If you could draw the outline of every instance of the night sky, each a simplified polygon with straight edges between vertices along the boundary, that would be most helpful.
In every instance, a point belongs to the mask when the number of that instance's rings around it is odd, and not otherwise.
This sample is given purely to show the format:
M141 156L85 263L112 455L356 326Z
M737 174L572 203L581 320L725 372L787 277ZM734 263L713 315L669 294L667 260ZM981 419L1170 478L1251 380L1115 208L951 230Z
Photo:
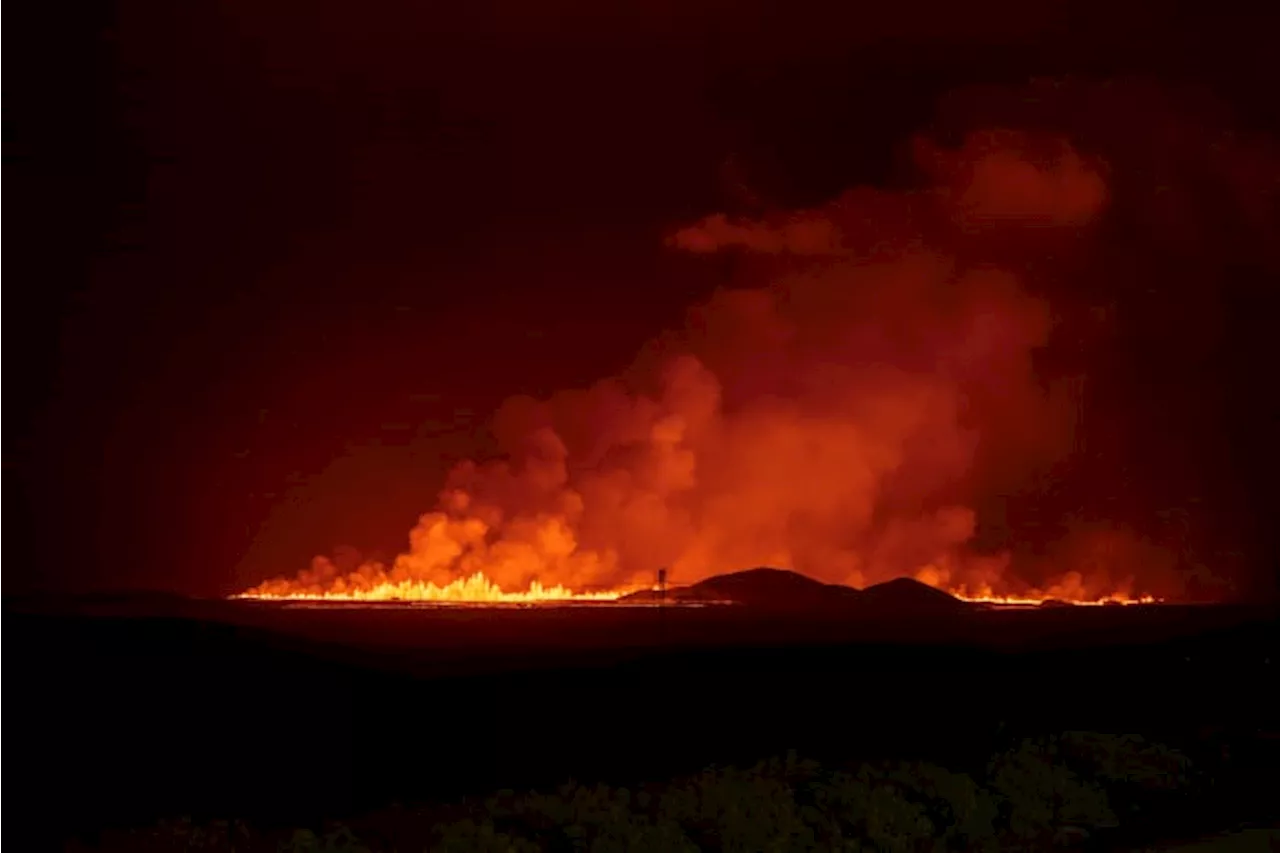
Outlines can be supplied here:
M122 0L11 9L5 142L8 272L4 386L5 589L147 588L225 595L344 545L393 555L457 458L487 451L486 419L511 394L543 395L621 371L659 331L680 324L688 307L747 274L733 254L693 258L664 248L664 237L707 214L818 207L853 185L902 183L910 135L923 131L948 144L989 123L1052 127L1113 162L1116 206L1089 276L1062 269L1058 304L1107 302L1120 318L1118 332L1088 353L1092 415L1066 482L1004 511L1012 529L1060 505L1101 507L1146 532L1188 517L1195 550L1251 597L1274 589L1277 464L1274 295L1280 276L1279 64L1263 8L1194 21L1162 4L879 4L873 12L842 4L732 2L383 4ZM1214 182L1202 158L1234 145L1226 180ZM1028 96L1029 80L1062 80L1053 97ZM1098 85L1109 79L1122 93L1099 107ZM1070 353L1070 321L1054 352Z

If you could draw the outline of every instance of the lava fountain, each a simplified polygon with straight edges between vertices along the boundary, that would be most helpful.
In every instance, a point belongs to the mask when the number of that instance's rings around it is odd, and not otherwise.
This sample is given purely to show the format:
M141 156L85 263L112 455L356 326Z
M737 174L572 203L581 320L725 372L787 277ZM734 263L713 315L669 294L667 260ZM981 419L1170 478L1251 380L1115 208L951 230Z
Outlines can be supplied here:
M482 573L478 572L470 576L442 584L413 580L387 581L365 588L348 588L341 583L322 591L264 585L231 597L238 599L355 602L417 602L447 604L516 604L602 602L615 601L628 591L577 592L560 585L545 587L536 580L524 591L504 591Z

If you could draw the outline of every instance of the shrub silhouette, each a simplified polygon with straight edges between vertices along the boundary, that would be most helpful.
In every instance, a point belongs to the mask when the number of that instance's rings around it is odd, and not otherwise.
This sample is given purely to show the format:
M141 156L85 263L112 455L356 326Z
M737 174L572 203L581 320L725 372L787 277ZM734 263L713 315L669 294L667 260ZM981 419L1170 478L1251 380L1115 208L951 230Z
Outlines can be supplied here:
M946 849L978 850L994 845L995 822L999 812L996 798L968 775L953 772L940 766L922 762L914 762L896 767L887 776L902 789L925 802L927 811L935 827L935 837Z
M790 754L745 768L717 767L666 783L633 789L569 783L550 791L519 793L509 791L412 815L415 826L432 827L428 849L456 853L526 853L556 851L663 853L705 850L747 853L800 850L901 852L936 851L1038 850L1117 822L1115 804L1170 802L1189 794L1190 763L1181 753L1133 736L1070 732L1058 736L1012 740L977 777L925 762L892 762L832 770ZM343 826L321 834L304 828L281 837L254 836L240 824L214 823L203 827L182 820L118 837L114 849L149 851L205 850L216 851L284 850L293 853L360 853L396 847L374 845Z
M1058 740L1063 756L1087 767L1092 776L1100 781L1147 790L1175 790L1189 783L1190 761L1185 755L1164 745L1151 743L1139 735L1116 735L1077 731L1062 734Z
M1005 827L1014 839L1042 844L1066 827L1076 827L1088 830L1116 824L1116 818L1103 787L1077 776L1062 760L1057 738L1024 740L1016 749L997 756L991 763L988 773L989 783L1000 798Z
M454 823L438 826L439 839L432 849L452 853L536 853L543 848L532 841L497 831L491 822L478 823L470 819L464 819Z
M488 807L495 816L513 825L522 825L532 830L531 835L552 847L598 851L666 851L697 850L677 823L650 815L643 807L648 803L647 795L642 794L634 800L629 789L611 789L606 786L589 787L565 785L555 794L530 794L522 798L506 798L489 802Z
M775 760L744 771L733 768L709 770L689 781L673 786L660 801L659 816L666 821L681 825L701 849L711 848L726 851L776 851L811 848L816 842L814 827L807 821L792 791L789 776L798 769L793 758L786 763Z
M340 826L322 835L318 835L309 829L300 829L295 831L287 844L281 847L290 853L372 853L369 847L360 841L348 827Z

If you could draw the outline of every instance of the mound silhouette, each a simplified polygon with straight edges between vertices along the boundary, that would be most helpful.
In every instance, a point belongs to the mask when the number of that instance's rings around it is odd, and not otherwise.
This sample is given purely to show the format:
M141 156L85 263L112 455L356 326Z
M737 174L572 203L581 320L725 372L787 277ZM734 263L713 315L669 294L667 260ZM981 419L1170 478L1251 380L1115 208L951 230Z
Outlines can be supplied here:
M868 587L861 591L857 600L857 605L860 612L879 617L924 616L939 616L959 614L971 609L969 604L945 592L910 578L899 578Z
M712 577L686 587L672 589L667 592L667 600L675 602L718 602L745 605L759 608L786 609L826 608L854 602L860 593L851 587L824 583L792 571L773 568L761 567ZM628 601L657 601L658 595L655 591L645 590L623 597Z
M861 591L847 586L824 583L793 571L763 567L712 577L689 586L668 590L667 600L679 603L728 603L773 610L825 610L838 609L858 618L893 619L918 616L942 616L962 613L971 609L967 603L944 592L912 579L902 578L871 586ZM657 601L658 593L646 590L623 597L627 601Z

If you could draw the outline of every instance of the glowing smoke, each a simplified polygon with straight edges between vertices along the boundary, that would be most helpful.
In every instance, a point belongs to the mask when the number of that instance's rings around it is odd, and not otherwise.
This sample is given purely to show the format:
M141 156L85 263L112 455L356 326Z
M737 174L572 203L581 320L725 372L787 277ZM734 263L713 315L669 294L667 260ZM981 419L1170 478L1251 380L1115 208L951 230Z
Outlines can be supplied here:
M390 566L370 563L344 575L324 557L295 580L268 582L260 591L339 591L410 582L446 583L481 572L504 589L526 590L533 581L585 590L647 582L660 566L683 582L753 565L788 566L819 579L858 585L910 574L952 589L1015 591L1005 555L976 556L966 548L976 530L970 492L1001 473L975 471L975 452L983 432L1006 438L1002 461L1020 475L1051 464L1069 449L1076 401L1069 385L1041 387L1030 354L1047 340L1051 326L1048 305L1024 291L1014 270L959 260L955 242L1012 229L1088 229L1108 199L1103 177L1061 139L1045 145L1015 132L975 134L955 153L918 142L917 159L932 185L908 194L857 188L823 209L789 214L777 222L734 222L717 215L675 232L669 243L680 249L706 253L735 248L793 258L766 288L723 291L691 312L685 330L656 341L627 374L544 400L512 398L494 418L504 458L483 464L466 462L452 471L437 510L424 516L410 535L410 548ZM1086 566L1063 563L1056 591L1093 597L1128 588L1133 578L1096 572L1081 582Z

